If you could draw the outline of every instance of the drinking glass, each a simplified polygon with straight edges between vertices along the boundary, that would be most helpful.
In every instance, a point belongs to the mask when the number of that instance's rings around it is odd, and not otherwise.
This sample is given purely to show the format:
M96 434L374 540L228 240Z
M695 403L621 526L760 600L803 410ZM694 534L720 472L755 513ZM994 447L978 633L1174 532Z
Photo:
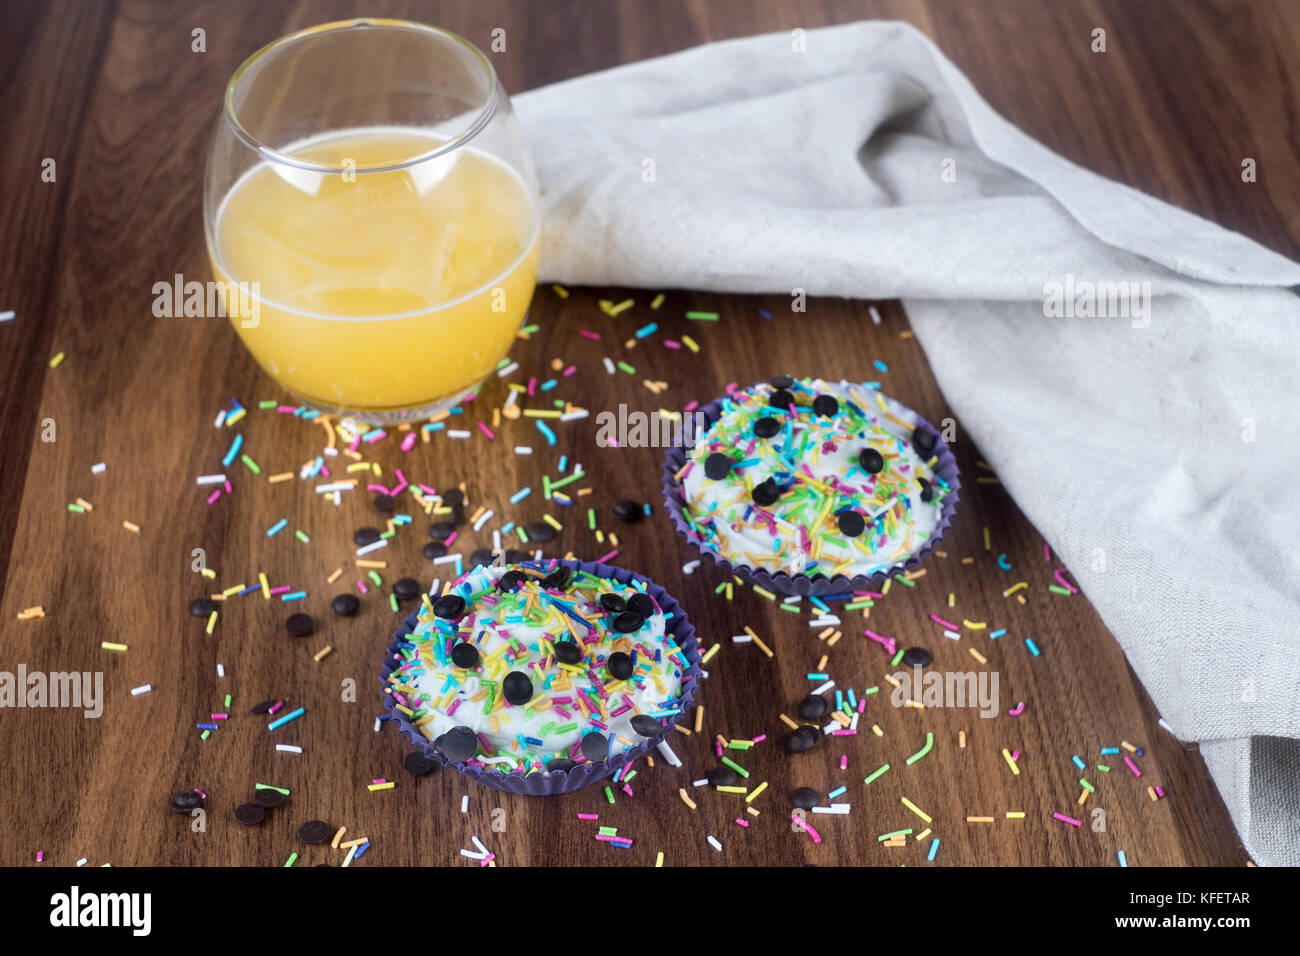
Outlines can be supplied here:
M534 289L538 257L539 215L535 171L510 104L487 57L470 42L445 30L401 20L360 19L326 24L287 35L256 52L237 69L228 85L206 165L204 209L207 248L221 300L238 336L267 373L300 401L331 415L354 416L377 425L416 420L446 409L478 385L501 363L525 318Z

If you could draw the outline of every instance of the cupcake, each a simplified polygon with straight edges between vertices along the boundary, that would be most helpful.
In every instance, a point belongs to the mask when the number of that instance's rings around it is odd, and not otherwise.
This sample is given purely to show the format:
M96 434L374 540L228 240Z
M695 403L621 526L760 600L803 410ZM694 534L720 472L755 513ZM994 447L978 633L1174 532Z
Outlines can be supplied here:
M567 792L614 773L658 744L691 704L700 671L694 630L675 600L662 589L620 568L573 561L525 562L480 566L468 571L418 613L396 634L381 673L388 715L426 756L498 789L534 794Z
M868 386L782 376L734 393L702 409L706 428L694 436L692 447L671 449L665 462L664 497L675 525L694 545L741 576L784 593L819 594L866 589L888 575L917 564L947 528L956 506L959 483L954 458L936 430L912 411Z

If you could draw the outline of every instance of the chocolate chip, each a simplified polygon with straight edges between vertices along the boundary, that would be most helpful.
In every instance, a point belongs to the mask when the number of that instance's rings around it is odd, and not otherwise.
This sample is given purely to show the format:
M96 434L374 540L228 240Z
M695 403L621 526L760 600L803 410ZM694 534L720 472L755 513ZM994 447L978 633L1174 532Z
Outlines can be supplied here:
M877 474L884 468L884 459L882 454L878 450L869 447L864 449L860 452L859 459L859 465L863 471L869 474Z
M555 538L557 533L555 529L545 521L538 520L530 522L525 525L525 531L529 540L543 543L551 541Z
M577 764L572 759L561 757L556 757L546 763L546 770L549 772L566 772L574 768Z
M211 614L217 610L216 603L210 599L205 597L201 597L193 600L189 606L189 613L197 618L208 618Z
M771 385L777 389L790 389L794 384L794 377L787 374L782 374L774 377L769 380Z
M355 531L353 536L354 542L358 547L363 547L375 543L381 539L381 533L377 528L367 526L359 528Z
M616 616L611 623L611 627L616 631L620 633L633 633L639 630L645 623L644 618L640 615L633 611L624 611Z
M314 620L310 615L303 613L297 613L290 616L285 622L285 628L289 635L295 637L303 637L311 635L314 630Z
M503 574L497 581L496 588L503 593L511 593L526 581L526 575L521 571L517 569L510 569Z
M481 566L487 566L492 564L495 556L490 548L481 548L473 551L469 557L469 564L474 567Z
M405 771L413 776L424 776L438 769L438 763L422 753L413 751L406 755L403 761L403 767Z
M778 409L786 410L795 403L794 395L790 391L783 389L777 389L769 396L769 405Z
M934 498L934 489L930 482L924 478L918 478L918 483L921 489L920 496L921 501L926 503L931 502Z
M615 652L607 659L606 666L611 676L618 680L624 680L632 676L634 669L631 657L627 654L622 652Z
M714 452L707 457L704 464L704 470L707 478L715 481L725 479L731 471L733 462L729 456L721 452Z
M435 750L451 763L461 763L473 757L478 748L478 741L476 736L470 728L463 726L456 726L436 739L433 744Z
M572 641L564 640L554 642L555 656L557 661L568 664L576 664L582 659L583 653L578 644Z
M195 791L191 789L174 794L168 807L174 812L186 814L201 806L203 798Z
M929 665L932 661L932 657L928 650L923 647L918 646L909 648L904 651L902 662L909 667L924 667Z
M353 616L359 610L360 604L359 599L355 596L349 593L344 593L338 595L331 600L331 609L337 616L348 617Z
M791 803L793 807L807 811L820 804L821 796L819 792L809 787L800 787L792 792L791 797Z
M636 502L626 499L616 502L612 509L612 513L617 519L626 523L635 523L641 520L644 514L643 506Z
M450 507L447 519L453 526L459 526L465 522L465 514L463 505L456 504Z
M656 613L656 607L652 598L647 594L643 592L637 592L630 596L627 601L627 609L635 612L639 614L644 618L648 619Z
M823 417L832 417L838 414L840 406L838 401L834 396L827 394L822 394L815 397L812 406L813 412L817 415Z
M596 731L584 735L581 741L580 748L583 755L588 761L597 762L605 759L609 752L609 739Z
M713 786L732 786L738 783L739 779L739 775L731 768L724 765L715 768L709 772L706 779Z
M528 552L513 548L505 550L505 559L506 563L518 563L525 560L529 560L532 555Z
M418 597L421 593L421 586L415 579L407 577L398 579L393 585L393 591L400 600L409 600Z
M806 720L818 721L830 711L829 703L824 697L814 694L809 694L798 704L798 712L800 717Z
M837 525L842 534L851 538L855 538L861 535L865 529L865 521L860 513L851 510L843 512L837 516Z
M459 594L450 593L440 596L434 603L433 608L435 616L441 619L450 620L460 617L465 612L466 602Z
M283 794L276 790L264 788L256 790L254 800L257 805L266 809L274 809L284 804L287 799Z
M311 820L301 825L298 830L298 836L301 841L310 845L316 845L324 842L330 836L330 826L321 820Z
M235 809L234 814L236 821L246 826L252 826L260 823L265 819L266 811L264 807L254 803L247 803L239 806Z
M269 699L255 705L250 711L251 714L258 715L268 713L273 706L279 701L275 699Z
M444 505L452 507L463 506L465 499L464 493L458 488L451 488L441 494Z
M507 674L502 682L502 692L507 702L513 705L520 705L527 704L533 697L533 685L527 674L521 671L512 671Z
M432 560L443 556L448 553L448 549L443 543L431 541L425 544L422 549L422 554L424 558Z
M769 416L765 416L755 421L754 426L754 432L757 437L766 439L776 436L781 430L781 425L776 419Z
M922 457L928 458L934 451L938 435L922 426L918 425L914 429L911 436L911 441L914 448Z
M820 730L804 725L793 732L786 738L786 748L789 753L804 753L815 747L820 737Z
M543 579L542 586L545 589L565 590L571 582L574 573L571 567L562 565L554 570Z
M620 595L613 592L605 592L599 596L599 603L604 610L611 613L619 613L627 609L627 601Z
M386 513L392 512L395 507L395 501L393 497L384 493L376 494L372 502L374 508L377 512Z
M643 737L651 737L655 736L661 732L663 728L658 719L645 714L639 714L633 716L630 721L632 729L639 735Z
M753 501L756 505L766 508L774 504L779 500L781 493L773 477L769 477L755 487L752 496Z
M476 667L480 659L479 651L471 644L464 642L459 642L452 647L451 657L454 664L458 668L469 669Z
M454 532L454 527L449 521L438 521L430 525L428 531L428 535L434 542L445 542Z

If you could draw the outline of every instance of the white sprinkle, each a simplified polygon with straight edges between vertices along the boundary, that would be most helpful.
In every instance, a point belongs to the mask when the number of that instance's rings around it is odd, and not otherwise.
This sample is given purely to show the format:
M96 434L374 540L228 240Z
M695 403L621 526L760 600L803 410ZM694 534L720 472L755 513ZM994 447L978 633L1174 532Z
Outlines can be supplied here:
M381 718L376 718L374 725L374 732L378 733L381 729L382 722Z
M516 403L519 392L513 389L511 389L502 405L502 409L513 407Z
M718 852L722 852L722 845L714 836L710 835L707 838L708 843Z
M341 865L344 868L348 867L352 861L359 846L353 845L355 846L350 847L344 861Z
M461 803L461 813L468 813L468 807L469 799L468 795L463 795Z
M499 377L503 378L518 370L519 366L517 362L512 362L497 372Z
M103 473L106 469L106 464L102 462L93 465L91 469L92 473L97 475Z
M874 325L880 325L882 321L882 318L875 306L869 306L868 311Z
M567 422L584 419L589 417L589 411L585 409L576 409L571 411L563 413L558 420L561 422Z
M16 312L13 310L7 310L0 313L0 322L13 320L16 316Z
M823 735L829 735L835 730L840 729L841 725L836 721L833 720L823 727Z
M603 363L606 370L610 375L614 375L616 371L616 368L612 360L608 357L603 357Z
M131 689L131 694L134 696L138 696L142 694L149 693L152 689L152 684L145 684Z
M1174 733L1173 729L1169 723L1162 717L1158 719L1158 724L1165 729L1171 733Z
M859 712L855 711L852 715L850 722L850 729L855 730L857 729L858 721L860 716Z
M743 643L752 642L752 638L749 634L732 635L733 643Z
M452 553L433 559L432 563L436 565L451 563L453 563L461 557L459 554Z
M839 617L833 615L832 614L809 620L809 626L813 628L823 627L829 625L838 625L842 622Z
M946 638L953 640L961 640L961 635L953 631L945 629L943 633Z
M87 859L83 857L76 862L76 866L79 867L84 866L88 862Z
M214 427L219 428L223 426L226 416L226 411L223 409L216 418L214 422Z
M344 482L335 482L318 485L314 489L316 493L325 494L348 490L353 490L354 486L352 483Z
M471 835L471 840L474 844L486 857L490 852L486 847L475 835Z
M523 455L525 456L530 455L534 452L531 446L514 446L514 452L518 455Z
M828 680L828 681L811 692L813 694L820 694L824 692L827 692L836 686L834 680Z
M671 766L676 767L682 766L681 761L665 740L659 744L657 748L663 757Z
M327 447L322 450L322 454L327 457L336 457L339 453L337 447Z
M427 592L431 596L437 596L440 584L440 579L434 578Z
M697 559L688 562L682 566L682 573L689 575L694 573L699 568L701 561Z
M487 521L491 519L494 513L491 509L482 514L473 526L473 529L476 533Z
M223 484L227 479L226 474L212 474L210 475L201 475L196 478L196 484L200 486L216 484Z
M850 809L850 804L831 804L830 806L824 807L813 807L812 812L816 814L829 814L844 815L849 813Z
M449 438L464 439L469 438L472 433L468 430L453 430L449 429L444 432Z
M781 603L784 604L799 604L802 600L802 596L798 595L795 595L784 598Z
M459 851L462 856L472 859L481 860L486 858L487 853L477 853L467 849L463 848Z
M294 745L280 744L276 744L276 751L300 754L303 752L302 747Z
M493 530L493 550L500 550L502 546L501 541L501 534L500 530Z
M706 778L693 781L692 784L695 787L707 786L709 782Z
M388 539L383 538L355 550L355 555L359 557L387 547L388 543Z
M217 666L217 674L219 678L224 678L225 674L224 665L219 663Z

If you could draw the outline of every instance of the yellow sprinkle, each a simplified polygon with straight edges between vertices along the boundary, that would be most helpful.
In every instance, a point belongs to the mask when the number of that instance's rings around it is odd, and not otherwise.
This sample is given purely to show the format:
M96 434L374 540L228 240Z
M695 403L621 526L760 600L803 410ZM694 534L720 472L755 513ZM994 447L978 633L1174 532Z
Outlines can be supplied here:
M715 789L720 792L746 794L748 789L744 787L724 786L717 786Z
M972 630L980 630L986 628L987 626L986 622L973 622L963 618L963 626Z
M756 634L747 624L743 629L751 638L754 643L764 652L766 656L770 658L774 657L774 653Z
M928 827L920 833L915 835L914 839L918 842L924 839L931 834L932 830Z
M1004 747L1001 752L1004 759L1012 771L1014 775L1019 775L1020 771L1016 762L1012 757L1008 749Z
M335 569L327 579L327 583L331 584L341 576L344 568L340 567Z
M127 644L110 642L101 642L101 648L107 650L119 652L126 652L128 648Z
M140 531L140 526L128 520L123 520L123 527L127 530L138 534Z
M49 365L50 368L55 368L65 359L65 352L60 351L50 360Z
M697 809L695 802L691 800L691 799L684 787L679 789L679 794L683 802L693 811Z
M902 796L901 800L902 804L914 813L928 824L933 822L931 817L923 811L907 798Z
M1132 744L1125 741L1121 741L1121 747L1128 751L1132 753L1136 753L1137 748Z
M269 600L271 596L270 594L269 583L266 574L260 571L258 576L261 589L265 599Z
M551 287L558 296L563 299L567 299L569 296L569 291L564 287L558 284L553 284Z
M750 803L764 791L767 788L768 784L765 780L757 786L754 790L747 795L745 799L745 803Z
M369 841L368 838L364 838L359 838L339 844L339 849L348 849L359 846Z
M697 705L695 713L694 728L696 732L701 732L704 713L704 709L703 705Z
M986 551L991 550L991 542L989 529L986 527L983 528L983 538Z
M377 561L365 559L355 559L355 565L359 568L386 569L387 563L383 561Z
M994 823L994 817L990 816L968 816L966 819L968 824L973 823Z
M1008 597L1017 591L1028 587L1027 582L1022 581L1015 584L1003 592L1004 597Z
M1005 815L1005 819L1024 819L1026 815L1024 811L1008 811Z
M966 747L966 734L964 730L959 732L959 747L963 749Z
M688 335L682 335L681 338L682 343L686 345L693 353L698 353L700 349L697 343Z
M346 826L340 826L340 827L334 836L331 842L331 849L338 849L340 840L347 830Z
M314 655L314 659L317 663L332 652L332 646L328 645Z
M553 528L558 531L563 531L563 526L559 521L549 514L542 515L542 520L544 521Z
M663 852L659 851L657 855L655 866L656 868L660 868L663 866L664 856Z
M294 472L286 472L268 477L268 483L277 483L292 479L294 476Z
M367 786L370 791L386 790L395 788L395 783L391 781L381 784L373 784Z
M621 302L616 305L612 305L607 311L611 317L616 316L634 305L634 300L629 298Z
M206 633L209 635L213 634L218 617L218 612L214 609L210 615L206 627Z
M770 591L754 585L752 589L755 592L768 599L774 601L776 600L776 595Z
M872 726L872 730L875 735L879 737L883 737L883 731L878 725L874 724Z
M789 727L792 729L797 730L800 725L783 713L779 715L779 719Z
M93 505L86 501L85 499L79 497L75 499L77 504L89 512L93 511Z
M987 664L987 659L974 648L972 647L968 649L970 654L981 664Z

